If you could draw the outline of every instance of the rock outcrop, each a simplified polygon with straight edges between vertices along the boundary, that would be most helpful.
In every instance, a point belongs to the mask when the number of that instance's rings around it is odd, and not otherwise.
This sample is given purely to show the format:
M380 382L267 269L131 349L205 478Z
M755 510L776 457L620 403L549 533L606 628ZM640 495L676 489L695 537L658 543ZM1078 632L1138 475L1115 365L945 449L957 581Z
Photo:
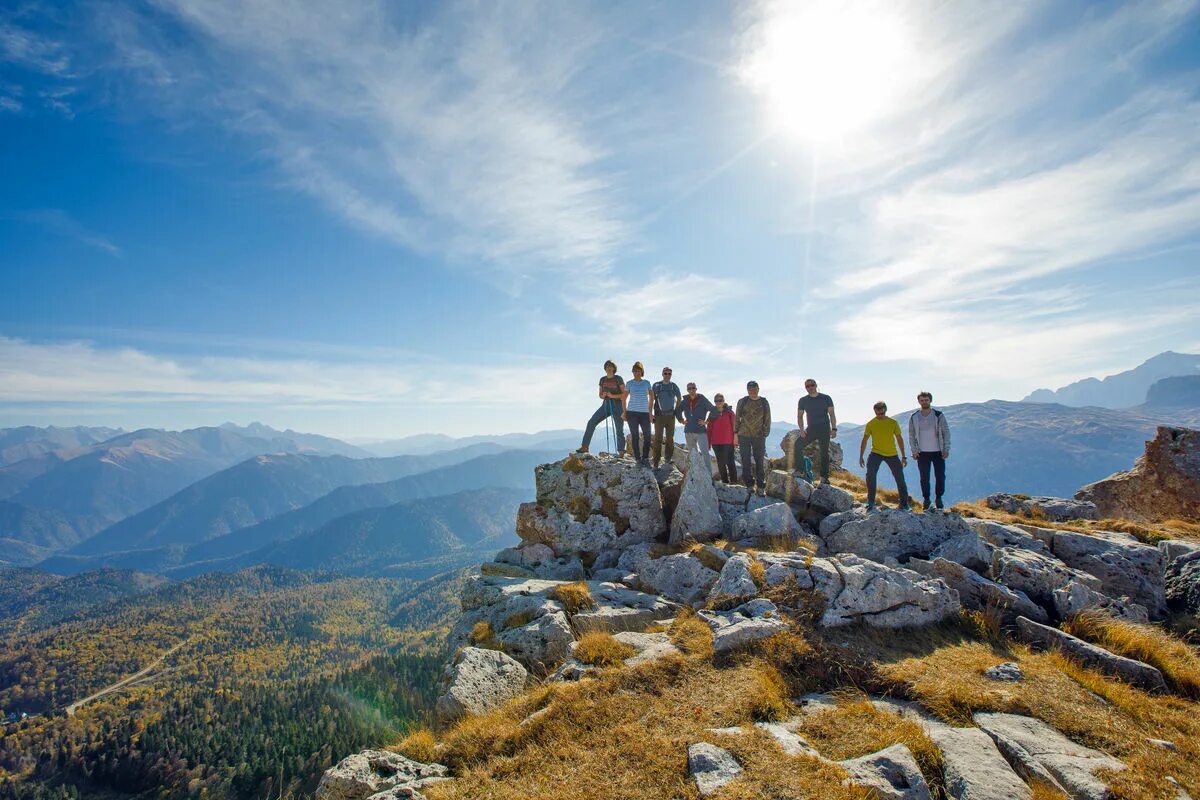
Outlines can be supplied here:
M819 531L828 551L834 553L847 552L878 561L892 560L905 561L912 557L926 558L936 548L951 539L973 533L963 519L955 514L915 514L907 511L887 510L871 513L862 508L830 514L820 524Z
M447 667L443 679L443 691L436 703L436 715L444 725L468 714L482 714L519 695L526 687L529 677L527 670L518 662L502 652L474 647L461 648Z
M986 503L989 508L1029 517L1033 519L1044 519L1055 522L1061 522L1077 519L1095 520L1100 518L1100 512L1093 502L1053 497L1033 497L1003 493L997 493L986 497Z
M706 798L739 776L743 770L734 757L728 751L706 742L701 742L688 746L688 772L695 782L701 796Z
M1165 581L1167 602L1172 609L1200 614L1200 550L1175 559L1166 569Z
M368 750L348 756L325 772L314 794L316 800L361 800L386 791L395 791L397 797L406 796L420 799L421 794L416 790L446 778L448 771L444 765L417 762L395 753L377 750Z
M1084 641L1064 631L1034 622L1024 617L1017 619L1018 635L1026 642L1037 647L1059 650L1085 665L1116 676L1130 683L1152 691L1165 692L1167 687L1162 674L1158 669L1139 661L1114 654L1098 646Z
M1144 454L1138 458L1131 470L1117 473L1107 478L1085 486L1076 493L1076 499L1094 504L1105 517L1151 522L1175 519L1200 519L1200 430L1163 426L1158 428L1156 437L1147 443Z
M904 744L896 744L880 751L856 758L837 762L849 775L848 782L870 789L874 796L891 800L931 800L929 788L910 750Z
M690 455L691 463L684 480L681 495L673 514L670 529L670 543L677 544L690 538L696 541L712 540L721 534L723 526L717 494L709 467L708 458L697 451L692 451Z

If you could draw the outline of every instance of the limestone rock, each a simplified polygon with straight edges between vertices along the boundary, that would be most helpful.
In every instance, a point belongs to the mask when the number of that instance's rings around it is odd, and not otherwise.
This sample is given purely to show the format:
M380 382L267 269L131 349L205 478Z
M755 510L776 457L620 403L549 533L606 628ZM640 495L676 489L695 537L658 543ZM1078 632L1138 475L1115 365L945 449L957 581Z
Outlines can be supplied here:
M560 610L555 610L544 614L521 626L504 630L498 633L496 637L505 650L524 664L531 666L553 665L561 661L569 654L569 646L575 640L566 613Z
M679 553L645 561L638 573L640 583L671 601L686 603L693 603L704 598L718 578L718 573L707 567L697 558L687 553Z
M1087 642L1061 630L1036 623L1023 617L1017 620L1017 628L1022 641L1045 648L1058 649L1085 665L1121 678L1128 682L1153 691L1166 691L1165 680L1159 670L1143 662L1117 655L1101 647Z
M958 564L982 574L990 571L992 556L995 547L982 539L978 534L973 531L952 538L944 542L932 550L929 556L930 561L942 559Z
M1029 800L1032 796L1031 790L1012 769L988 734L978 728L954 728L947 726L937 726L927 732L929 736L942 752L945 787L949 797L959 800Z
M998 609L1006 625L1014 625L1018 616L1025 616L1040 622L1048 621L1047 612L1029 599L1023 592L1001 585L982 576L962 565L942 558L935 558L932 562L915 559L909 561L907 567L928 577L939 578L957 592L962 606L973 610Z
M993 553L992 575L995 581L1012 589L1022 591L1032 600L1047 609L1054 609L1053 592L1075 581L1099 591L1100 581L1091 575L1074 570L1056 558L1030 550L1013 548L1000 548Z
M718 579L709 591L708 597L709 601L721 601L733 604L740 604L757 596L758 590L750 571L752 560L750 556L744 553L737 553L728 558L720 571Z
M624 631L614 635L615 639L634 648L637 652L623 662L627 666L634 666L668 656L681 653L672 641L669 634L664 632L650 633L631 631Z
M1165 580L1166 598L1170 607L1177 610L1184 610L1200 614L1200 550L1175 559L1166 569Z
M652 541L666 529L661 493L654 473L639 466L631 460L603 454L597 456L576 454L558 462L539 465L535 470L537 503L522 505L518 515L518 534L525 541L549 545L558 556L593 553L603 549L616 549L636 543Z
M892 509L869 514L862 508L831 515L821 522L819 531L828 551L832 553L850 552L876 561L891 559L903 561L911 557L927 558L935 548L951 539L972 532L964 520L956 514L917 514Z
M1151 522L1169 519L1200 519L1200 430L1175 427L1160 426L1154 439L1147 442L1144 454L1139 457L1130 471L1117 473L1105 479L1085 486L1076 494L1076 498L1094 503L1105 517L1130 519Z
M849 511L854 505L854 499L852 494L846 490L828 483L821 483L816 486L808 500L810 507L820 513L827 514Z
M841 586L826 579L827 572L814 574L811 566L812 583L827 596L827 605L819 624L830 627L862 622L879 627L901 627L931 624L958 613L960 606L958 594L940 579L929 579L911 570L891 567L850 554L842 554L831 559L813 559L814 564L824 560L833 567Z
M808 503L816 487L803 478L785 470L771 470L766 473L767 487L767 495L789 504L804 505Z
M1058 618L1063 619L1085 610L1094 609L1101 610L1113 617L1131 622L1144 623L1149 621L1150 615L1145 606L1129 602L1125 599L1113 598L1078 582L1074 582L1053 591L1054 610Z
M1100 591L1111 596L1130 598L1133 602L1145 606L1155 618L1166 613L1166 604L1163 574L1165 566L1163 555L1158 548L1143 544L1127 534L1103 532L1087 533L1059 530L1054 533L1053 554L1070 567L1089 573L1101 581Z
M446 669L443 679L444 690L436 703L436 714L444 725L468 714L483 714L524 691L529 676L525 668L518 662L501 652L473 647L461 649Z
M664 598L630 589L613 583L588 582L593 604L590 608L577 612L571 619L579 634L597 630L614 633L625 631L640 631L657 621L673 616L678 612L678 606Z
M1023 672L1018 664L1014 662L1006 662L992 666L984 671L984 676L992 680L1003 682L1021 682L1024 678Z
M1157 545L1164 558L1164 566L1168 565L1183 556L1200 551L1200 542L1178 539L1160 540Z
M909 750L904 744L897 744L871 754L838 762L849 774L849 782L871 789L881 798L900 800L930 800L930 790Z
M805 528L796 519L790 506L783 502L776 502L737 516L730 526L729 538L735 541L759 541L772 537L785 537L798 545L802 543L815 550L820 546L820 542L808 536Z
M670 531L670 544L678 544L690 537L698 541L706 541L717 537L722 532L722 522L716 490L704 456L693 450L691 457L693 465L700 467L688 470L679 502L672 517Z
M416 762L395 753L377 750L368 750L346 757L324 773L314 795L317 800L362 800L380 792L392 789L416 789L444 779L448 771L444 765Z
M786 630L789 624L778 616L776 607L768 600L760 599L728 611L719 612L702 610L697 614L712 628L714 653L721 654L744 648L753 642Z
M696 782L700 795L704 797L711 795L741 774L743 770L736 760L728 751L706 742L689 745L688 752L688 773Z
M1126 765L1111 756L1075 743L1044 722L1033 718L1013 714L977 712L973 717L976 724L990 736L1009 762L1027 780L1040 779L1061 790L1075 800L1105 800L1108 796L1107 788L1097 774L1100 770L1122 770Z
M796 718L784 723L757 722L756 726L770 735L775 739L784 753L790 756L805 756L815 758L820 758L820 753L793 729L802 718Z
M659 487L665 520L669 523L680 498L684 482L684 474L669 461L652 472Z
M794 463L794 442L800 438L798 429L788 430L780 442L780 447L784 454L784 459L789 468L799 468ZM831 439L829 445L830 470L841 470L843 466L844 453L841 444L835 439ZM819 473L820 463L816 445L805 445L804 452L812 461L814 473Z
M1042 518L1056 522L1062 522L1074 519L1100 519L1100 513L1095 504L1087 501L1042 496L1030 497L1005 493L997 493L987 497L986 502L989 508L1026 516L1033 518Z
M1041 540L1024 529L1015 526L1007 525L992 520L978 519L967 519L967 524L981 539L994 547L1005 547L1027 549L1048 553L1050 548Z

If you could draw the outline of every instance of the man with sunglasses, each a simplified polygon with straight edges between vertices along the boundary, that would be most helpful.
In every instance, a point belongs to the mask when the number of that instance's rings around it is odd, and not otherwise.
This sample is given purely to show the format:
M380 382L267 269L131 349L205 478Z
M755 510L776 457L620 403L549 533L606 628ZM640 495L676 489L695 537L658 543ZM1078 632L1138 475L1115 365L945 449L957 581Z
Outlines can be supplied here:
M665 436L666 456L668 463L672 458L675 444L673 437L676 420L676 412L682 396L679 387L671 380L672 370L669 366L662 369L662 380L653 384L652 391L654 402L653 412L654 434L652 452L654 468L659 468Z
M827 395L817 391L817 382L811 378L805 381L806 394L798 400L797 423L799 430L799 438L795 440L794 464L802 466L804 449L815 442L820 460L820 478L822 483L828 483L830 470L830 440L837 437L836 416L832 399Z

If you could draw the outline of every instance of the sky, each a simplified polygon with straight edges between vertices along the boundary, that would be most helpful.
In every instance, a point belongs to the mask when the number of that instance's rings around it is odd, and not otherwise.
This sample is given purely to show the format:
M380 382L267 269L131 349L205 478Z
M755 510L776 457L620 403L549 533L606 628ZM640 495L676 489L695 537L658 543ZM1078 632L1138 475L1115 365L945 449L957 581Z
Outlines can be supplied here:
M165 0L71 3L12 0L0 10L0 424L184 427L250 421L364 440L436 431L456 435L581 427L594 408L602 361L613 358L627 379L634 359L734 400L756 378L779 419L790 420L805 377L815 377L846 421L865 421L876 398L906 409L923 388L940 404L1024 397L1030 391L1131 368L1160 351L1200 352L1200 0L1119 3L859 2L325 2L318 0Z

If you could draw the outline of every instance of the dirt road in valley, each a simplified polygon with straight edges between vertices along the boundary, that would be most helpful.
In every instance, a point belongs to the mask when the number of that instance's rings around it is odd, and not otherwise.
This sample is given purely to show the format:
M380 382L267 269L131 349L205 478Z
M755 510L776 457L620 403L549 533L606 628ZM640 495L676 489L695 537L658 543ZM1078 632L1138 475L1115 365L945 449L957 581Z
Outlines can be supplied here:
M76 710L80 707L99 698L122 688L145 677L158 668L165 659L184 646L185 642L181 642L168 650L148 666L137 672L69 705L65 709L67 716L73 716Z

